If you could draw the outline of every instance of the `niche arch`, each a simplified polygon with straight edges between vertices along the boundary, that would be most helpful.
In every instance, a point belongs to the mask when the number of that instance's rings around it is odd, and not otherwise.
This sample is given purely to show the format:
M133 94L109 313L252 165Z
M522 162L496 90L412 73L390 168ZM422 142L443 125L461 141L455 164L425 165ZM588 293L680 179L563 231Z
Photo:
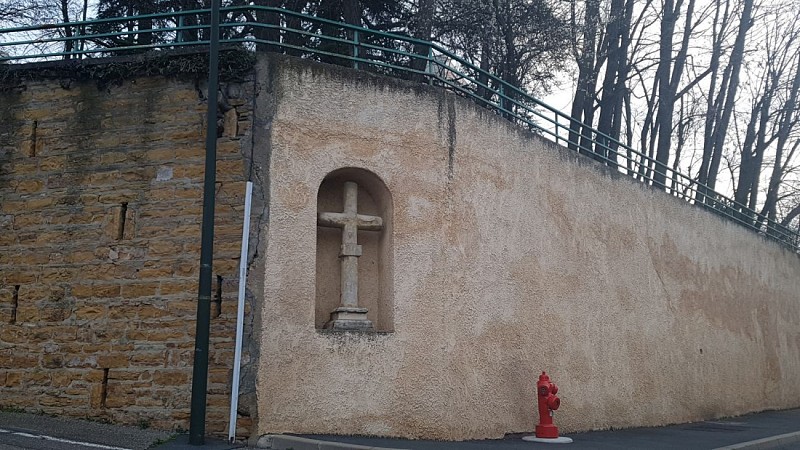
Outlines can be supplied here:
M342 254L348 252L343 245L343 228L331 224L325 225L324 213L342 213L345 209L345 195L348 183L356 183L357 212L359 216L380 217L380 230L358 229L357 238L360 254L357 258L357 299L359 308L366 309L366 318L372 325L371 331L389 332L394 330L393 296L393 219L393 210L391 193L384 182L374 173L365 169L353 167L345 167L333 171L326 175L320 185L317 194L317 218L315 325L316 329L335 328L332 320L339 316L333 314L342 304Z

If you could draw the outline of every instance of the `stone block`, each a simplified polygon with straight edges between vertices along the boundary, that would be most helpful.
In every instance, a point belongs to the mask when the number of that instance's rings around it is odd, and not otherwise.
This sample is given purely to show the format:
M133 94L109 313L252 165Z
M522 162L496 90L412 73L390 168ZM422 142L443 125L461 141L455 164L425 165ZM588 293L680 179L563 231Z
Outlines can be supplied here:
M127 183L131 183L149 181L155 178L155 168L151 167L139 167L141 168L131 169L125 170L120 172L119 176L121 180Z
M56 388L63 388L68 386L75 380L80 378L79 374L71 371L56 371L51 374L51 379L50 386Z
M58 369L64 367L64 359L63 355L57 354L46 354L42 356L41 363L41 367L49 369Z
M101 318L107 316L106 307L101 305L95 305L91 306L83 306L75 308L75 319L79 321L98 320L96 319Z
M99 383L103 381L104 375L104 370L88 370L80 373L84 374L80 377L85 381L91 383ZM109 373L110 375L110 370Z
M27 194L34 193L38 192L42 190L44 186L44 182L42 180L34 179L24 179L26 180L21 180L15 183L14 189L15 193L20 194Z
M23 380L26 385L31 386L48 386L51 380L49 371L34 371L23 374Z
M129 157L127 153L123 152L106 152L100 156L100 165L104 166L113 165L126 162L132 162L134 161L129 161Z
M238 133L238 116L236 108L232 108L224 113L223 120L223 136L229 138L236 137Z
M144 340L150 342L155 342L178 341L188 339L188 335L186 330L181 328L173 329L155 330L157 329L137 330L128 332L129 339L138 340ZM153 326L157 326L157 324L153 324Z
M150 297L156 295L159 287L159 282L146 282L144 283L137 283L123 284L121 287L121 295L123 298L130 299L145 297Z
M23 285L35 283L38 276L38 271L33 269L27 270L20 270L19 269L12 271L6 271L0 272L0 280L4 281L6 285L20 285L21 290Z
M68 355L65 359L65 366L71 368L96 368L97 366L96 356L92 355L81 354L73 355Z
M186 262L176 264L174 268L173 275L180 277L192 277L197 275L199 271L198 263L192 263Z
M15 245L19 243L19 239L18 235L11 233L4 233L0 235L0 246L9 247Z
M55 342L67 343L75 341L77 337L78 326L70 325L64 326L48 326L44 331L43 329L44 334Z
M227 140L223 141L218 144L218 157L227 157L236 156L241 153L241 144L239 140ZM242 172L241 163L239 162L239 172L231 171L226 171L230 168L225 166L223 171L219 172L222 175L231 175L235 174L240 176ZM238 129L238 123L236 127Z
M71 397L63 396L56 394L47 394L39 399L39 405L43 407L50 407L61 408L78 404L79 400Z
M231 380L231 369L225 368L215 368L209 370L209 383L214 384L228 384Z
M153 408L159 408L164 406L165 398L141 395L136 398L136 407Z
M170 314L168 310L152 305L142 305L137 308L137 317L141 319L145 319L164 318L169 316Z
M103 386L99 384L95 384L90 388L89 397L89 403L91 408L96 410L102 407Z
M195 184L186 186L176 187L175 192L175 199L195 199L200 200L202 196L202 185L199 183Z
M81 348L83 352L95 354L111 352L113 349L113 342L100 341L102 342L89 343L85 343L81 344Z
M120 296L121 292L121 286L117 284L98 284L92 286L92 296L96 298L115 298Z
M66 295L65 288L60 286L56 286L39 284L25 284L20 286L18 297L20 302L30 304L41 302L60 302L65 299ZM45 279L43 275L40 279Z
M158 259L158 261L146 261L144 268L139 269L138 275L140 279L155 279L168 277L173 274L173 269L171 265Z
M62 172L65 168L66 160L66 156L48 156L40 159L39 164L39 170L42 172Z
M30 175L35 173L38 169L37 165L35 161L26 161L22 160L24 161L19 161L15 162L13 168L14 174L18 176L23 175Z
M175 157L181 161L185 161L194 159L199 160L203 158L205 153L204 147L190 144L176 149L175 153Z
M60 268L44 268L39 278L41 282L50 284L53 283L60 283L72 281L77 273L77 269L73 268L62 267Z
M153 383L157 385L166 386L175 386L188 384L190 379L190 372L188 369L184 370L175 370L165 369L154 372L153 377Z
M25 328L19 326L8 324L4 324L0 329L0 341L9 344L23 344L32 343Z
M44 319L43 318L42 314L38 307L32 306L19 306L16 311L16 319L17 323L34 322L38 322Z
M218 173L232 175L230 174L235 174L237 178L241 178L244 169L242 160L239 157L234 159L218 160L217 165L217 169ZM239 150L239 141L232 141L224 143L223 148L227 146L232 147L229 152L238 154ZM244 192L242 188L240 196L243 196Z
M107 263L101 264L88 264L81 266L79 273L79 277L85 280L113 280L117 278L116 272L116 268L113 264Z
M115 324L116 325L131 324L136 318L136 314L138 306L127 304L125 305L109 305L108 310L108 318L120 322Z
M36 320L47 322L62 322L69 318L74 311L70 305L65 304L63 305L52 305L38 308L38 313L36 316ZM19 313L18 316L18 321L33 322L34 318L26 318L26 320L19 319Z
M165 240L167 239L160 239L158 240L149 242L147 255L148 257L169 256L173 256L180 253L184 247L180 242Z
M10 388L16 387L20 386L22 377L22 372L14 371L5 372L6 374L4 386Z
M134 353L131 357L131 366L154 367L163 366L165 362L165 351L155 352L149 352L139 351L141 352Z
M97 363L98 367L111 369L114 368L122 368L129 367L130 363L130 355L123 353L117 353L119 354L101 355L97 355Z
M139 192L130 190L115 190L110 192L104 193L98 196L98 202L105 204L112 204L117 205L123 203L131 203L135 202L138 198L140 194Z
M196 293L198 288L196 280L185 280L181 281L162 281L160 285L160 295L186 294L192 294Z
M120 392L116 390L112 390L111 386L109 386L109 391L106 400L105 404L106 408L122 408L131 406L135 406L136 402L137 394L134 392Z
M195 164L193 165L185 165L179 166L174 168L173 173L173 178L178 179L203 180L205 169L204 165L200 164Z
M145 159L152 162L157 163L173 163L176 159L176 150L173 148L162 148L158 149L150 149L145 152Z

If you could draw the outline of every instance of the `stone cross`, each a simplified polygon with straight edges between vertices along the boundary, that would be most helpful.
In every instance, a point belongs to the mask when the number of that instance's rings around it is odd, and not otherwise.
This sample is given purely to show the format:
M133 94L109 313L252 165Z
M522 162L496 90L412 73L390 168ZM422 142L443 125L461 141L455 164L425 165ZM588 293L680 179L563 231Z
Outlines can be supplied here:
M358 214L357 209L357 201L358 187L355 182L347 181L344 185L344 209L343 213L323 212L318 213L318 226L342 228L342 241L339 256L341 263L341 289L340 306L331 313L331 320L324 326L327 328L347 330L369 330L373 328L372 322L365 317L369 309L358 306L358 259L362 254L362 247L357 242L357 230L368 230L377 231L382 229L383 223L381 217Z

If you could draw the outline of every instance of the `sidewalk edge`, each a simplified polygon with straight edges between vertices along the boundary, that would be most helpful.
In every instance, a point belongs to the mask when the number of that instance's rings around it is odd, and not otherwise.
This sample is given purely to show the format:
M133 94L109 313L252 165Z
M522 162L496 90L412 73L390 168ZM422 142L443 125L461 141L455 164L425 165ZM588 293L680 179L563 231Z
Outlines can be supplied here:
M312 439L288 435L279 435L264 435L258 438L256 446L258 448L277 450L286 450L290 449L295 450L403 450L396 448L378 447Z
M765 438L744 442L714 449L715 450L728 450L751 449L755 450L758 449L766 449L781 445L792 444L790 443L800 442L800 431L795 432L772 436Z

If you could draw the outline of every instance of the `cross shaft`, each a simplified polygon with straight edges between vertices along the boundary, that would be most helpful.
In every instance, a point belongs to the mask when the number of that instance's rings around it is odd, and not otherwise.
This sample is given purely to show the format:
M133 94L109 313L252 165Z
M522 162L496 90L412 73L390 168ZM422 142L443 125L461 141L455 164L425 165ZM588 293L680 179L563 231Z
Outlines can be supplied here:
M358 230L380 231L384 226L381 217L358 214L357 209L358 185L354 182L349 181L344 183L344 209L342 213L324 212L318 213L318 226L342 228L342 242L339 255L341 262L341 284L340 307L333 312L348 321L357 320L366 321L365 316L367 309L358 307L358 259L362 254L362 247L358 245L357 236ZM358 320L354 317L363 317ZM336 322L335 318L332 322Z

